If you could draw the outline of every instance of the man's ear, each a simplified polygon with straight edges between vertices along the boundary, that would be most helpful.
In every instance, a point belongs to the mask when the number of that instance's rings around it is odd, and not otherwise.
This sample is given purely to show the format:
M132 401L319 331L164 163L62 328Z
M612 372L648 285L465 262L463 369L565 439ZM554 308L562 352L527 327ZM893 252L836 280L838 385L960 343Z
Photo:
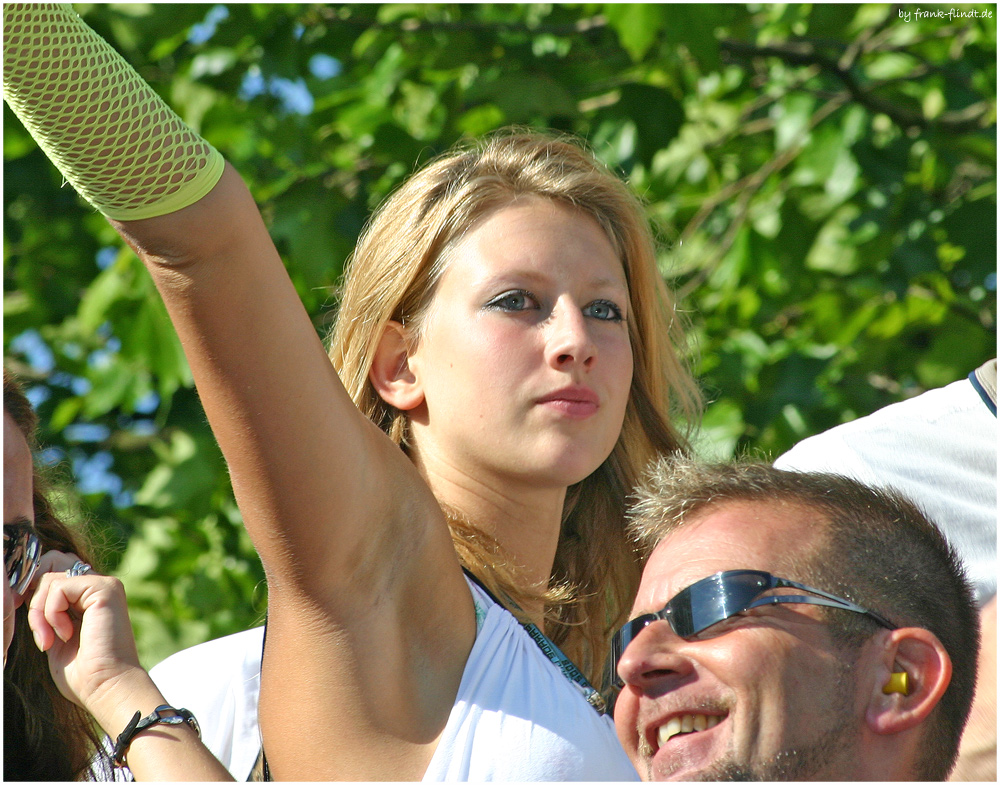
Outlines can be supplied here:
M407 329L397 321L389 321L385 327L376 350L373 363L369 372L369 379L381 398L396 409L402 411L412 410L423 402L423 393L418 380L409 365L409 338Z
M949 655L937 637L925 628L907 627L891 631L884 639L883 647L874 666L874 680L871 686L866 718L869 729L878 734L894 734L910 729L925 721L941 699L951 680L952 666ZM906 672L907 689L905 694L900 691L885 691L892 674ZM898 676L894 683L899 686Z

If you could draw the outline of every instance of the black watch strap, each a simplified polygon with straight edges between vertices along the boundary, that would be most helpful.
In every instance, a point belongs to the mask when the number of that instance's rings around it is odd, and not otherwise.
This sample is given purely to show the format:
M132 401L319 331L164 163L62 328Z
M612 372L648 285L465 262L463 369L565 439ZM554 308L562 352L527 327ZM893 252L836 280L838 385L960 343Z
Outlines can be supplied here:
M168 705L160 705L148 715L140 719L141 713L137 711L117 739L113 751L113 763L119 767L125 765L125 757L130 745L136 736L143 731L156 725L177 725L183 723L190 725L196 732L200 738L200 728L197 721L192 713L186 709L177 709Z

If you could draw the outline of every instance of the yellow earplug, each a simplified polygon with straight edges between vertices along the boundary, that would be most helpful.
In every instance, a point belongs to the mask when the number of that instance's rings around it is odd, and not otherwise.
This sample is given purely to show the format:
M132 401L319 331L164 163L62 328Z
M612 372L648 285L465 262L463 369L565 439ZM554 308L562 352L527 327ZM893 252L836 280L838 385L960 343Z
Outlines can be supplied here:
M883 694L900 693L905 696L909 693L908 673L904 671L899 672L893 672L883 689Z

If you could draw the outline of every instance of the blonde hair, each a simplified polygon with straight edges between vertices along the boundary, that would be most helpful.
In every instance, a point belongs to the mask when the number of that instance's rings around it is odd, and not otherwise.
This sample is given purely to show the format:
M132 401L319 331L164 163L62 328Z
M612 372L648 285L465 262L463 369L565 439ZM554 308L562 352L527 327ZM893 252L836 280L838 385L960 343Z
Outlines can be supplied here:
M626 499L646 463L657 454L687 451L686 438L670 423L671 400L692 424L701 406L697 388L675 348L683 339L682 328L656 264L654 240L642 206L625 184L576 143L536 132L511 129L449 151L413 175L374 213L360 239L345 274L339 316L330 337L330 358L358 408L406 450L408 434L407 416L383 401L367 378L385 326L391 319L414 328L415 337L447 262L447 253L479 220L525 196L538 196L573 206L598 221L621 260L629 289L628 327L634 358L634 373L622 432L610 456L592 474L569 489L564 509L562 530L548 591L544 593L547 633L595 684L601 673L611 631L625 619L638 584L641 569L625 532ZM520 583L516 563L459 511L446 509L459 559L500 597L521 598L531 596Z

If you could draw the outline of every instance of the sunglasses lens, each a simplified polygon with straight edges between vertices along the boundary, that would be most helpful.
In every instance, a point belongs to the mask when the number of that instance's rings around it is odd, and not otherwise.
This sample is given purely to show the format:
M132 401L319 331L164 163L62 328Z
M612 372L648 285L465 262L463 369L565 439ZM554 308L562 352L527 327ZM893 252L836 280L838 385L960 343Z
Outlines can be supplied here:
M750 570L732 570L715 574L690 585L678 593L659 614L645 614L628 622L617 632L612 641L609 665L612 683L619 688L623 685L617 673L617 666L627 647L647 625L660 619L669 619L669 623L675 634L683 638L691 638L720 622L747 609L759 594L771 586L771 576L765 572Z
M9 585L16 593L20 594L24 592L29 584L37 568L41 554L41 544L35 533L25 527L13 535L4 534L4 559Z
M747 609L755 598L770 585L770 576L766 573L747 570L734 570L715 574L696 583L679 592L671 602L672 610L671 622L676 633L681 637L687 638L699 634L710 627Z

